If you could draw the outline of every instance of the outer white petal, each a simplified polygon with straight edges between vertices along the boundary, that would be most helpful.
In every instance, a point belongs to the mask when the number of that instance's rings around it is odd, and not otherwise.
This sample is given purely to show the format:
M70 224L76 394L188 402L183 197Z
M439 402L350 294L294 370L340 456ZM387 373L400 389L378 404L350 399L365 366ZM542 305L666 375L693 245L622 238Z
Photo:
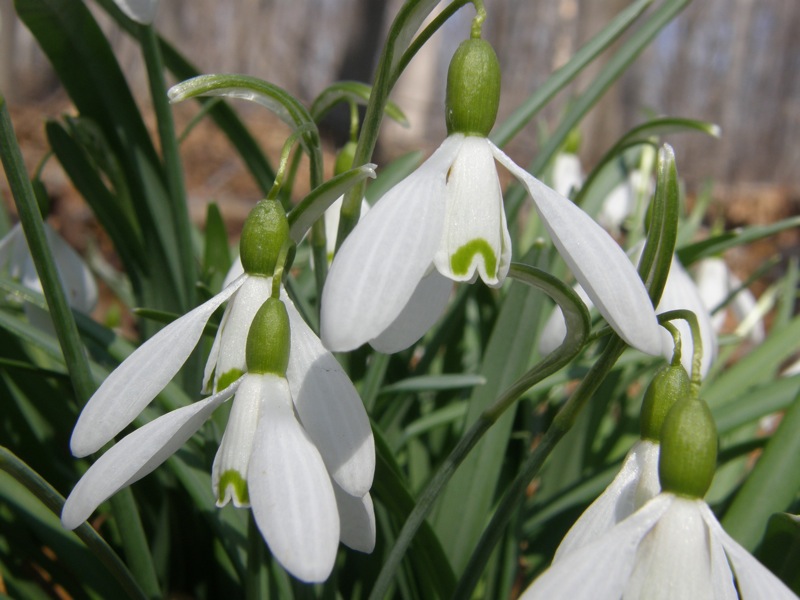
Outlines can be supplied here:
M517 165L499 149L492 145L496 159L524 184L534 200L534 204L558 251L605 319L627 343L648 354L657 355L661 353L661 332L647 292L635 269L620 246L596 223L576 205L539 181Z
M496 287L502 284L505 274L500 271L503 253L510 248L504 214L503 199L492 151L486 138L466 136L448 174L446 190L446 212L440 245L435 254L434 263L441 274L455 281L474 281L478 273L485 284Z
M135 482L151 472L182 446L202 425L214 410L234 393L238 386L237 382L221 393L203 400L170 412L154 420L126 436L98 459L82 477L67 499L62 512L61 520L65 527L73 529L85 521L100 504L119 490Z
M373 348L383 353L390 354L406 349L422 337L439 319L445 310L452 291L453 285L452 281L440 274L435 268L420 281L410 299L393 323L386 328L379 336L369 341Z
M224 318L224 322L218 331L219 344L214 371L213 391L218 391L220 378L233 373L235 378L246 370L246 361L245 352L247 336L255 314L272 293L272 278L259 276L248 276L241 287L231 299ZM206 374L211 370L207 363ZM213 354L209 356L209 361L213 358Z
M283 289L282 299L286 306L290 321L291 333L291 346L287 376L297 412L304 428L318 449L331 476L348 494L362 496L368 492L372 484L375 466L374 440L366 410L350 379L330 352L325 349L319 339L304 321Z
M376 524L373 503L370 495L366 494L362 497L358 497L347 494L334 482L333 487L335 494L340 522L340 541L347 546L355 550L366 553L371 553L374 549L376 537Z
M582 170L579 157L571 153L559 153L555 158L554 162L552 180L553 178L553 187L557 193L563 196L568 197L573 189L578 189L582 186L583 180Z
M712 537L720 541L733 568L741 598L745 600L794 600L798 598L784 583L765 567L737 542L725 532L708 506L703 504L702 511L703 517L710 531Z
M663 291L658 307L659 313L680 309L692 310L697 316L703 348L703 355L701 365L701 374L704 378L717 355L717 338L707 310L701 298L694 282L677 259L673 257L668 278ZM682 364L691 375L693 347L691 331L687 323L682 320L676 320L672 322L680 332L682 341ZM670 361L673 353L673 337L664 329L661 334L663 347L662 355Z
M429 268L441 238L445 212L445 188L447 172L463 141L463 136L455 135L447 138L433 155L414 172L387 192L356 227L341 247L331 266L322 295L321 318L321 337L326 347L338 351L352 350L381 334L397 317L409 300L417 285Z
M541 331L538 347L540 354L544 356L550 353L563 343L566 336L566 325L561 308L557 304ZM573 290L590 310L594 305L586 293L580 285L574 285Z
M329 207L324 214L324 223L326 235L326 246L329 265L333 258L337 239L341 208L343 203L343 196L339 196ZM359 221L361 221L371 208L368 202L362 198Z
M45 224L45 231L47 242L53 254L58 274L67 296L68 305L85 313L90 312L97 303L98 293L96 282L89 268L77 252L59 235L49 226Z
M653 499L633 515L620 523L595 541L570 553L543 573L521 596L519 600L552 600L557 599L580 600L619 600L632 572L640 543L673 501L674 496L663 494Z
M729 293L728 269L724 261L718 258L709 258L699 261L696 267L696 286L700 297L708 313L710 313L724 301ZM723 310L711 316L711 321L715 331L721 331L725 321L725 311Z
M226 287L244 273L244 269L243 265L241 261L241 256L237 256L233 262L224 280L222 285L223 289Z
M84 407L75 426L70 443L72 454L82 457L98 450L132 421L169 382L179 370L196 345L208 320L216 309L230 297L246 279L241 278L208 301L168 325L134 351L119 367L110 374Z
M739 596L735 588L733 573L727 559L724 548L720 540L712 532L709 526L711 553L711 578L712 586L715 592L715 600L739 600Z
M120 10L125 13L128 17L142 24L151 24L154 20L158 4L158 0L114 0Z
M636 443L628 453L619 472L612 482L604 491L584 512L568 532L557 549L552 563L558 562L575 550L595 540L607 532L615 525L629 516L658 493L658 488L652 494L652 487L649 483L654 475L657 481L657 466L659 450L658 444L643 440ZM644 472L647 485L640 486Z
M714 600L714 592L711 579L711 561L709 533L699 507L704 504L702 500L691 500L674 496L671 505L641 543L637 553L636 564L623 597L626 600Z
M262 404L269 389L265 390L265 377L248 373L243 379L235 395L224 434L212 466L212 486L217 506L222 507L232 500L235 506L240 507L249 506L246 489L236 489L236 482L227 482L224 489L220 490L220 480L229 470L237 473L240 481L246 484L248 467L253 448L258 420Z
M265 400L262 409L247 478L253 513L259 528L276 559L296 578L309 582L321 582L327 578L333 567L339 540L339 518L331 482L319 452L295 418L287 380L275 376L263 375L269 382L264 383Z

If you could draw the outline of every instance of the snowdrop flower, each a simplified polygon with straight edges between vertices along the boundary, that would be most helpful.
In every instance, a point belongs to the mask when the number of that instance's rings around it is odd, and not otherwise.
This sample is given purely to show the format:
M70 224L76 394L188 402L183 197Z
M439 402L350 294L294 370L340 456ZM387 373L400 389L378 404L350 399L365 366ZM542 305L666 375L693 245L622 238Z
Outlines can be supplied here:
M64 290L68 304L73 308L87 314L92 311L98 300L98 292L95 280L89 269L82 259L63 238L45 222L44 226L45 236ZM30 252L21 224L17 223L0 242L0 268L6 269L11 277L19 280L24 287L41 293L43 289ZM49 316L35 306L25 303L24 309L30 321L43 329L50 330L52 327Z
M252 507L255 520L274 556L291 574L307 582L325 581L333 566L339 541L360 551L371 552L375 542L375 518L369 491L374 470L374 456L360 462L357 471L342 479L341 468L349 459L337 438L365 434L369 427L364 410L353 415L357 421L332 432L330 422L319 437L319 417L330 418L337 409L352 413L337 392L343 391L360 403L350 383L310 331L302 331L297 346L292 330L301 325L288 311L288 299L268 298L255 315L247 339L247 373L220 393L157 418L122 440L93 464L69 496L61 514L64 525L72 529L84 521L99 504L115 492L151 472L192 436L218 406L234 394L233 406L212 470L212 482L218 507L232 501L236 507ZM319 404L313 407L301 406L302 387L323 383L331 387L317 391ZM305 379L298 381L289 363L295 354L312 369ZM331 378L327 371L339 372ZM372 444L371 434L364 441Z
M539 577L520 597L525 600L569 598L599 600L637 599L672 600L719 599L792 599L796 597L788 588L725 532L708 506L702 499L712 481L716 459L716 433L708 407L697 398L677 402L669 413L662 429L659 474L663 491L632 515L619 523L595 540L567 554Z
M158 0L114 0L118 8L129 18L143 25L150 25L154 20L158 4Z
M697 286L675 256L673 257L668 278L656 311L660 313L682 309L690 310L697 316L703 348L701 367L701 374L704 378L716 358L718 347L717 338L708 310L701 297ZM566 326L560 308L556 307L542 330L538 347L540 354L547 354L560 345L566 334ZM685 369L690 372L692 367L693 345L690 326L682 320L672 322L680 332L684 349L681 360ZM673 356L673 338L665 329L659 333L661 340L661 355L668 359ZM590 309L593 305L593 300L579 285L574 289ZM639 246L632 251L632 259L637 262L644 246Z
M569 531L560 544L553 559L554 564L577 549L595 540L634 513L661 491L658 476L658 467L661 429L668 412L677 401L690 396L691 389L689 376L678 360L658 371L645 392L641 415L641 439L635 443L624 459L621 469L612 482L604 491L584 512Z
M741 336L747 336L755 345L760 343L766 338L762 318L753 319L757 308L757 303L752 293L746 288L742 288L742 282L732 273L723 259L719 258L707 258L698 262L695 273L695 277L700 296L706 308L709 313L720 306L734 291L739 290L731 299L729 307L740 324L748 326L746 330L741 332ZM726 310L721 310L711 315L711 322L715 332L721 332L725 326Z
M341 351L354 349L367 342L380 352L396 352L413 344L442 315L454 281L474 282L479 276L488 286L501 287L509 269L511 248L495 161L502 164L525 185L557 249L610 324L629 343L653 355L660 351L660 332L645 288L619 246L582 210L518 166L486 137L494 122L499 101L500 67L489 43L473 38L459 46L448 71L446 113L449 136L427 161L392 189L375 205L344 242L332 264L322 296L321 337L327 348Z
M640 202L649 200L654 192L654 182L650 175L640 170L631 171L627 178L612 189L604 200L597 217L598 222L607 230L613 233L619 233L625 220L635 212Z
M106 379L87 403L78 419L70 441L72 453L79 458L95 452L133 421L177 373L200 339L205 325L217 308L229 300L206 367L205 385L217 393L211 398L225 398L224 391L246 371L246 342L251 323L257 311L273 293L272 275L289 231L284 211L276 201L262 201L251 213L244 226L240 248L245 272L228 285L216 296L165 327L136 350ZM286 305L291 325L291 347L287 375L294 405L306 431L324 459L334 481L350 495L362 497L371 487L374 464L374 442L366 411L349 378L304 321L282 289L281 298Z
M583 181L583 177L581 165L579 157L575 154L568 152L561 152L555 157L552 177L554 190L559 194L565 197L569 197L572 191L581 188Z

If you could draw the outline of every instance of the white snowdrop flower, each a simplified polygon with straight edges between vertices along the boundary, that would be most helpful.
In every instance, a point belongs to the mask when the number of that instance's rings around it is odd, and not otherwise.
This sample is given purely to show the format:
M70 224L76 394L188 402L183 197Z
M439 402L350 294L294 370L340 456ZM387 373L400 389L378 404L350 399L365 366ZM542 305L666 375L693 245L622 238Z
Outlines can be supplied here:
M639 170L631 171L626 179L614 187L608 194L604 200L597 216L598 223L612 233L619 233L626 219L634 213L640 203L649 201L654 192L654 183L651 176Z
M479 276L488 286L500 287L508 273L511 249L495 159L524 184L556 248L611 326L630 344L648 353L659 354L661 344L659 328L645 288L619 245L581 209L518 166L486 137L494 122L499 98L499 68L493 49L479 38L464 41L452 60L448 77L447 108L448 138L418 169L386 193L345 240L333 262L322 296L321 337L327 347L339 351L350 350L368 342L377 350L388 353L402 350L417 341L443 313L454 281L474 282Z
M113 0L118 8L129 18L141 24L148 25L152 23L155 17L158 5L158 0Z
M554 190L559 194L565 197L569 197L574 190L580 189L583 183L583 176L582 169L579 157L575 154L568 152L562 152L557 154L554 160L552 178Z

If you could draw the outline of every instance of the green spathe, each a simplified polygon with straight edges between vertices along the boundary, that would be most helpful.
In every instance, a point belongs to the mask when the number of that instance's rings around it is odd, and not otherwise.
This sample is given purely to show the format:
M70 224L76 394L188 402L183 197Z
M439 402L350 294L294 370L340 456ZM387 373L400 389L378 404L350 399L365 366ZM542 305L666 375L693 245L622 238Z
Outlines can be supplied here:
M232 488L233 495L236 499L235 505L240 506L249 504L249 495L247 482L243 476L236 470L231 469L223 472L219 480L218 491L218 501L223 502L225 498L225 493L228 487Z
M240 242L240 252L242 264L246 273L268 277L273 276L282 247L289 242L289 225L283 208L277 200L266 199L259 202L253 209L245 221Z
M451 268L454 274L459 275L465 275L471 266L472 260L475 255L480 254L483 258L487 274L495 277L497 268L497 258L490 244L484 238L476 238L461 246L456 252L451 255Z
M337 155L334 167L334 175L339 175L346 172L351 169L352 169L357 145L354 141L349 141L341 148Z
M448 135L456 133L487 137L495 122L499 103L501 78L499 62L491 44L481 39L468 39L463 42L456 51L449 65L446 93L446 122Z
M669 411L677 401L689 398L691 394L691 382L688 374L681 364L664 366L656 374L645 392L640 419L640 426L641 438L660 443L662 426Z
M269 298L259 309L253 320L248 333L246 345L246 362L248 372L256 374L274 374L285 378L289 359L290 345L290 327L288 314L282 301L276 298Z
M659 465L659 476L662 489L685 497L702 499L710 486L716 467L718 437L714 420L705 402L694 397L677 401L665 418L661 434Z

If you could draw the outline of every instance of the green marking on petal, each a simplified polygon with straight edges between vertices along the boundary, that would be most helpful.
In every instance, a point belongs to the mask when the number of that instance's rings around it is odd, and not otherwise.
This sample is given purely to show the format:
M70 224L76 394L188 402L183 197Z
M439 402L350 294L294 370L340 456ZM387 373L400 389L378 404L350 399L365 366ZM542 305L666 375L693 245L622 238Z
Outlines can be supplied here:
M480 254L483 258L487 274L492 276L496 275L497 265L497 258L491 246L485 239L478 238L470 241L459 248L456 252L451 255L451 268L454 274L462 276L467 274L473 258L476 254Z
M245 505L249 504L249 495L247 482L238 471L232 470L227 470L221 475L218 488L218 501L223 503L227 487L231 488L236 499L236 504L241 505Z
M217 393L222 391L244 374L242 370L234 368L228 371L220 376L217 382L217 387L216 391Z

